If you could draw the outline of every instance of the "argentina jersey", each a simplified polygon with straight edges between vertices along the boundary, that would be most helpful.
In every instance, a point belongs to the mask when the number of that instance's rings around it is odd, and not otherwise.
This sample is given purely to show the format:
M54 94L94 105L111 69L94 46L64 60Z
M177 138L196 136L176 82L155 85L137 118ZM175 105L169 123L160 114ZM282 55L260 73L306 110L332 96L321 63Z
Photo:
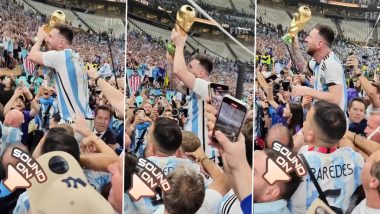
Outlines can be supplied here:
M328 87L335 85L342 85L342 96L339 103L339 107L345 112L347 109L347 88L345 76L343 68L340 61L332 51L318 64L314 59L310 61L308 65L310 70L314 73L314 89L320 91L328 92Z
M54 76L55 87L57 92L58 104L59 111L62 119L70 121L73 116L78 112L86 118L92 118L92 113L89 104L89 100L88 81L86 72L82 69L83 65L83 62L78 53L75 52L71 49L66 49L61 51L52 51L44 52L42 56L44 65L55 69Z
M186 131L190 131L197 135L199 139L207 157L211 158L215 158L217 155L217 150L208 145L207 141L208 137L207 121L205 115L205 100L208 95L209 97L209 82L200 78L196 78L191 96L188 113L188 119L185 128Z
M350 204L350 199L357 187L361 185L361 180L360 175L364 164L364 160L361 154L348 147L342 147L331 153L327 154L314 151L307 151L303 153L315 177L323 192L327 191L334 194L334 196L326 196L329 205L342 209L345 214ZM295 193L293 195L289 203L289 208L292 213L297 214L306 213L307 210L319 195L308 173L303 179ZM306 146L305 146L300 149L303 150Z

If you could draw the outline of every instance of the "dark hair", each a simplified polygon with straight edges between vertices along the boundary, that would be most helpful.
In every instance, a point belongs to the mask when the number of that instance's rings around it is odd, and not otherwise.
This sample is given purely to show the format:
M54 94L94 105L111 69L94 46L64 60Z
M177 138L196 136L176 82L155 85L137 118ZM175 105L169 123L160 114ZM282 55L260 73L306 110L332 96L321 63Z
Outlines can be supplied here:
M208 73L208 75L210 75L212 71L213 67L213 62L207 57L201 55L197 55L192 59L198 60L200 64Z
M253 145L253 136L252 132L253 128L253 119L247 119L243 126L242 131L243 136L244 134L245 139L246 157L247 160L250 167L252 167Z
M350 101L348 105L348 109L350 109L352 106L354 101L356 101L362 103L364 106L365 108L366 106L364 99L359 97L355 97L357 98L354 98Z
M290 104L289 102L290 113L291 111L292 116L290 120L290 124L289 122L288 127L289 129L291 134L294 135L296 132L296 126L299 125L301 129L303 125L303 109L301 104L299 103L295 103L291 102Z
M315 111L313 118L316 124L326 137L330 140L337 141L341 139L344 135L346 131L347 121L346 123L346 118L344 113L337 104L331 103L322 100L315 103L313 107Z
M69 153L71 155L79 162L80 152L79 145L75 138L67 133L66 129L62 128L55 127L55 128L50 129L46 136L44 144L42 148L42 154L47 153L53 151L61 151Z
M155 120L154 125L153 135L156 142L159 146L160 151L166 153L173 153L180 148L182 140L182 134L178 124L177 125L176 121L168 118L162 117L160 117Z
M138 162L138 161L137 157L128 153L125 153L124 172L125 170L124 177L124 192L128 192L127 191L132 185L132 177L133 173L137 173L138 171L136 167Z
M302 181L302 178L297 175L296 170L293 170L293 171L289 173L290 179L290 180L285 182L279 183L281 188L281 195L280 199L289 200L297 189L299 185ZM274 150L270 149L265 149L263 150L267 156L273 160L277 159L277 158L280 154Z
M323 37L326 42L327 42L329 47L331 47L331 46L334 41L335 34L332 28L326 25L321 24L317 24L315 28L316 29L319 31L319 35Z
M99 110L101 110L108 111L110 115L110 118L114 113L112 107L108 105L101 105L96 107L94 113L96 118L97 115Z
M52 117L54 121L58 123L59 121L60 123L61 118L60 114L58 112L54 114L53 113Z
M62 36L70 43L68 44L72 44L74 36L74 33L71 27L65 24L60 23L56 23L52 28L53 28L57 29Z

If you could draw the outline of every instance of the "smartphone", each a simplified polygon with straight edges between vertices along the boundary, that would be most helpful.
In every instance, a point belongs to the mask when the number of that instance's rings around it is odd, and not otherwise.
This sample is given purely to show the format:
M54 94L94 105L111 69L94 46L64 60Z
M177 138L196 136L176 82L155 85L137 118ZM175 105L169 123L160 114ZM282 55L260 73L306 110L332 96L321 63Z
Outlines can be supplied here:
M248 109L247 104L227 94L223 96L220 108L212 135L214 140L216 140L214 136L216 130L222 131L231 142L236 142L241 131L243 125L245 121Z
M209 86L209 94L211 101L211 105L217 110L219 110L222 100L223 96L229 92L229 87L226 85L215 83L210 83Z

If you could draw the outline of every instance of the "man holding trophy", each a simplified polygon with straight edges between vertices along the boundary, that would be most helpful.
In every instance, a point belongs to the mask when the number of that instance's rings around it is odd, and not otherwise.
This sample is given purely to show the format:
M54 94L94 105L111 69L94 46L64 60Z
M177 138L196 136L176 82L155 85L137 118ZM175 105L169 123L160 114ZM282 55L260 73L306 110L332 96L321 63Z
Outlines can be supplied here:
M57 19L58 14L54 12L50 21L49 24L39 28L35 42L35 43L30 52L29 57L30 60L38 64L49 67L54 69L54 77L58 100L58 107L62 120L66 122L71 122L74 115L79 113L86 118L92 118L92 114L89 105L89 98L87 74L83 69L83 62L78 53L71 49L74 35L73 30L67 25L61 23L64 21L64 14L58 17L62 18ZM49 51L43 52L40 50L44 43L45 43Z
M184 54L184 49L186 42L187 36L186 32L189 30L195 19L195 10L191 7L187 5L183 5L177 14L177 23L175 29L173 29L171 37L175 46L171 45L167 48L168 52L167 57L171 65L174 74L172 80L177 90L182 93L186 93L185 87L191 90L191 103L189 111L189 118L191 118L186 125L185 130L190 131L198 135L206 154L210 158L215 158L217 150L215 150L207 144L207 136L208 132L207 127L207 122L205 116L204 103L206 98L209 94L208 88L209 82L209 76L213 67L213 62L205 56L195 56L190 63L186 65Z
M285 42L289 42L289 34L292 38L292 45L294 61L297 67L302 73L314 75L314 88L299 85L294 87L292 91L294 96L310 96L317 100L324 100L339 105L342 110L346 111L346 89L347 89L345 80L344 71L340 61L335 55L331 48L334 40L334 31L328 26L320 24L314 27L305 40L307 44L307 53L313 58L307 63L301 53L297 35L304 25L311 17L311 13L309 8L304 6L299 8L298 12L292 21L289 32L290 33L283 37Z

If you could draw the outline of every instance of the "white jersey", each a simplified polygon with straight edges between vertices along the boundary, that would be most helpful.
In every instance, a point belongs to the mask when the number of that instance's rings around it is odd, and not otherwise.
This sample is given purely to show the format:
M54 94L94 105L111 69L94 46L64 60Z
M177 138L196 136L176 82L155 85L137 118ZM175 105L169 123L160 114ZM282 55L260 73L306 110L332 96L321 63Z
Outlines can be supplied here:
M206 154L209 158L213 158L217 156L217 150L208 145L207 140L208 133L207 124L207 120L205 116L204 102L207 96L209 96L209 82L200 78L196 78L193 90L191 94L191 99L188 112L188 120L185 126L185 131L190 131L196 134L199 138Z
M342 85L342 97L338 99L340 99L340 103L339 105L342 110L346 112L347 102L347 89L344 71L340 61L332 51L318 64L314 59L310 60L308 64L309 68L313 73L315 78L314 83L314 89L319 91L323 91L327 92L329 86L338 85Z
M366 199L362 200L360 204L355 207L351 214L376 214L380 213L380 209L371 208L367 206L366 205Z
M242 212L240 205L240 202L236 195L234 194L233 190L230 190L223 198L221 205L218 212L220 214L243 214L243 210Z
M307 151L303 153L311 169L314 173L314 175L323 192L330 190L337 192L338 196L334 197L330 197L326 196L329 205L342 209L344 214L346 212L349 206L351 197L357 188L361 183L360 175L364 164L364 160L361 154L348 147L344 147L338 149L331 153L327 154L314 151ZM313 202L319 195L308 173L303 179L295 193L293 195L289 203L289 208L293 214L301 213L304 214L309 208Z
M52 51L44 52L42 56L44 65L55 69L54 76L55 81L55 85L57 92L58 102L58 106L62 120L70 120L75 113L79 113L88 118L92 118L92 114L91 110L89 106L89 101L88 82L87 75L83 69L82 71L83 64L82 60L77 52L76 54L72 49L67 49L60 51Z

